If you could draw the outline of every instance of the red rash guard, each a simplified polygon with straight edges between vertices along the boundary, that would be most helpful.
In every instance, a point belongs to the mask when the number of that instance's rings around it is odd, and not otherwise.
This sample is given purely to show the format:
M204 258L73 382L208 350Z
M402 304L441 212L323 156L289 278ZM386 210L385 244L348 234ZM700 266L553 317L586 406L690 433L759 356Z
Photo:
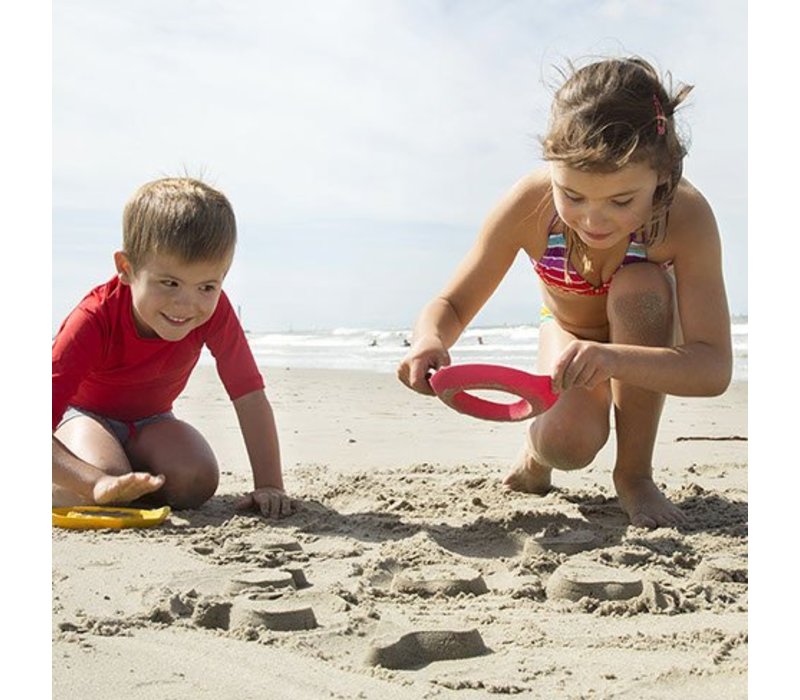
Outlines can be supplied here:
M139 337L134 323L130 288L115 278L93 289L66 318L55 337L52 352L52 409L53 431L57 427L67 407L71 405L117 420L128 422L171 410L174 401L184 388L205 344L215 358L218 372L231 401L265 386L238 320L227 297L223 291L212 318L179 341Z

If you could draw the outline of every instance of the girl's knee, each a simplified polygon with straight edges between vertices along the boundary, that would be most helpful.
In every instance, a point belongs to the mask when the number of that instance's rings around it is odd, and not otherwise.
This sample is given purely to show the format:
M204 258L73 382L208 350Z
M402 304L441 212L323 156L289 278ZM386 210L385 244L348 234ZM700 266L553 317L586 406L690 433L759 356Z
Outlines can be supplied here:
M674 319L674 308L672 288L668 275L661 267L651 263L639 263L625 268L616 274L609 289L607 308L612 342L624 342L648 345L667 345L672 337Z
M538 431L533 425L530 434L530 441L534 459L549 468L570 471L584 468L590 464L607 441L610 427L606 424L582 424L578 422L565 422L561 421L542 426Z

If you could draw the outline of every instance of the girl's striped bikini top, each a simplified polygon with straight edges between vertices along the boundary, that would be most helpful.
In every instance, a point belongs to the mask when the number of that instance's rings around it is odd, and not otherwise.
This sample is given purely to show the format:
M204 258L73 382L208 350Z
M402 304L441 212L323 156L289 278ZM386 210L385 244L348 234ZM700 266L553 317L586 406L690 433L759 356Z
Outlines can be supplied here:
M582 295L602 295L607 294L612 278L596 287L583 278L567 258L567 247L564 234L551 231L548 238L548 245L541 259L537 260L531 259L535 271L545 285L567 292ZM647 261L647 254L645 244L636 240L636 234L631 234L629 244L624 258L617 270L628 264Z

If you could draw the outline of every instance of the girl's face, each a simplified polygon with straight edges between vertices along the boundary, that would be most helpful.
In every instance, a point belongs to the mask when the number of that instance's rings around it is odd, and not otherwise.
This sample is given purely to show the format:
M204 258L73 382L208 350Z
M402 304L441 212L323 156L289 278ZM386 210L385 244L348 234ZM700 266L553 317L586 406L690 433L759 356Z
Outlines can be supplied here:
M637 230L650 219L654 193L659 182L658 173L647 163L631 163L612 173L592 173L576 169L554 161L551 165L551 177L555 207L560 217L579 237L589 248L604 250L610 249Z
M124 253L118 251L115 255L115 262L122 282L131 286L134 320L137 330L142 337L160 338L170 341L179 341L212 317L221 294L223 280L231 263L230 257L218 262L187 263L174 255L154 254L134 269Z

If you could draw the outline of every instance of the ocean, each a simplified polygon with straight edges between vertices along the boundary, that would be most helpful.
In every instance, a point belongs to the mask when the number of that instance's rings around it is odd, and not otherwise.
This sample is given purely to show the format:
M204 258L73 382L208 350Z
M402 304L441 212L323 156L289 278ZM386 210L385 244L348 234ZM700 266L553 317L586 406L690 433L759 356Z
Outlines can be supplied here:
M269 367L353 369L393 373L407 350L405 343L411 338L411 329L385 329L339 328L331 330L276 332L248 332L247 337L259 365ZM538 327L533 325L516 325L499 327L469 328L450 351L453 364L474 363L499 364L531 371L534 367L538 344ZM734 380L747 381L748 339L748 317L736 317L731 326L734 354ZM214 362L207 350L201 358L203 364Z

